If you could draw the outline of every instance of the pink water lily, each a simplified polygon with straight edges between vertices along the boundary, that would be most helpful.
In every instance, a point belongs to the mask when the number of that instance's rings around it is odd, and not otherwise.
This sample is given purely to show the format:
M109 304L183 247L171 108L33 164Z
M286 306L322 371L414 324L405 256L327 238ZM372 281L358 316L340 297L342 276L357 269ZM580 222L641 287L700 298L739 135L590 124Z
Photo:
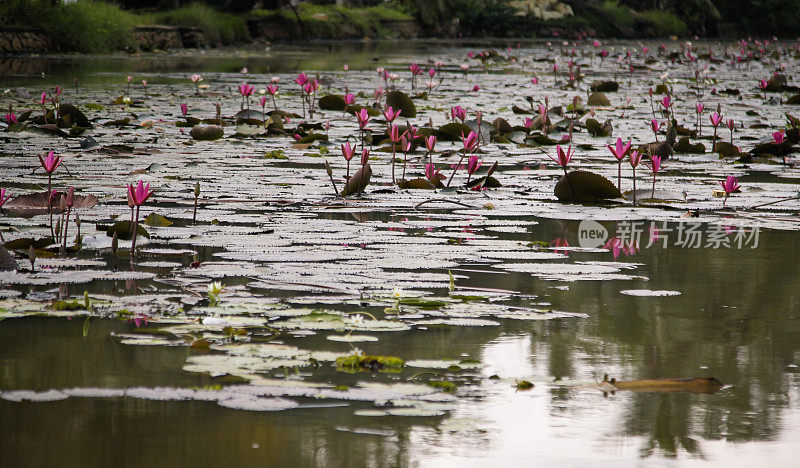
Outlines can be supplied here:
M344 97L344 101L347 106L353 105L355 102L355 96L351 93L347 93Z
M635 169L639 164L644 153L640 153L634 149L630 154L629 159L633 172L632 180L633 182L633 200L634 206L636 203L636 180Z
M248 84L244 83L239 86L238 90L241 96L246 97L247 97L251 96L254 92L254 87Z
M135 188L132 184L129 184L128 187L129 194L135 206L139 207L143 205L150 197L155 192L149 189L149 183L145 185L141 179Z
M181 104L180 108L182 113L182 115L186 116L188 112L188 106L185 104Z
M534 119L530 118L531 117L526 117L524 120L523 125L527 132L529 133L534 123Z
M772 134L773 138L775 144L780 145L785 141L785 134L783 130L778 130L780 131L777 131Z
M304 86L308 81L308 77L306 73L300 72L294 81L296 83L301 86Z
M719 125L723 118L723 116L716 112L714 112L710 117L711 122L714 127L716 127Z
M425 174L427 179L431 181L438 179L440 180L445 178L445 177L440 170L435 168L434 164L429 163L425 165Z
M370 119L368 111L365 109L361 109L360 111L356 113L356 115L359 125L360 130L364 130L366 127Z
M467 169L468 175L467 184L468 186L472 175L479 169L482 164L482 161L478 159L478 156L473 154L469 157L467 165Z
M474 131L470 131L470 133L465 137L462 130L461 136L464 148L466 151L470 151L474 150L477 146L478 142L478 135Z
M395 110L390 106L384 110L383 114L386 119L390 124L392 122L401 114L402 110L400 109Z
M7 194L7 190L5 189L0 188L0 209L10 198L10 194Z
M190 80L194 83L198 83L202 81L203 81L203 77L201 75L197 74L194 74L190 75Z
M652 119L650 123L650 127L653 132L656 139L656 142L658 142L658 134L661 129L663 125L663 124L659 122L655 119Z
M133 211L135 206L135 215L132 227L131 255L135 255L135 249L138 230L138 224L140 209L143 204L150 198L154 192L149 187L149 183L145 185L143 181L140 179L135 188L132 184L128 185L127 195L128 197L129 205L132 205L132 209Z
M725 193L725 198L723 202L724 207L726 202L730 194L735 192L739 190L740 186L737 180L734 176L727 176L725 181L720 183Z
M466 110L460 107L461 106L456 106L451 109L451 116L452 120L456 120L457 119L462 121L463 122L465 120L466 116Z
M43 105L50 101L50 99L47 99L47 95L46 92L42 92L39 102L39 104Z
M424 138L426 147L429 152L433 152L437 141L437 139L435 135L431 135L429 136Z
M665 110L669 110L673 103L672 99L671 99L670 95L667 95L659 101L662 106Z
M18 123L18 120L14 113L9 113L4 116L4 117L6 121L9 125Z
M535 77L531 78L531 80L532 84L536 85L540 82L539 81L537 77Z
M565 152L560 145L556 145L557 155L557 159L552 157L551 155L548 155L552 160L564 168L565 172L568 165L572 158L573 152L571 145L568 148L566 152Z
M364 149L362 152L361 158L360 162L362 166L364 166L368 163L369 155L369 151L368 149Z
M39 155L39 159L41 164L44 169L48 174L52 174L61 163L61 157L59 154L58 156L51 150L45 158Z
M613 148L609 145L606 146L611 152L614 157L618 160L618 189L622 190L621 189L621 163L630 150L631 148L631 140L624 144L620 137L618 138Z
M658 172L660 172L661 168L662 158L657 155L652 155L650 158L650 162L649 167L653 175L653 182L652 187L651 198L654 198L655 185L656 181L656 176Z

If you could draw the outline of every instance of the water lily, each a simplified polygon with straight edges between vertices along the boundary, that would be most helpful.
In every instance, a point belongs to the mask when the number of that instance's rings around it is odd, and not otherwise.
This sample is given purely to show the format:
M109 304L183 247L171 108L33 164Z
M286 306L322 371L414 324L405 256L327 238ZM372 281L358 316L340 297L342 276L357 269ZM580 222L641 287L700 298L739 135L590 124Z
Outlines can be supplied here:
M733 119L729 119L727 122L727 126L730 132L730 142L732 146L733 144L733 135L735 128L735 123Z
M384 110L383 114L387 121L387 122L391 124L401 113L403 111L400 109L395 110L390 106L389 106Z
M658 134L663 125L663 124L659 122L655 119L652 119L650 123L650 127L654 134L656 141L657 143L658 141Z
M618 189L622 190L621 189L621 165L622 161L631 149L631 140L624 144L620 137L618 138L613 148L609 145L606 146L611 152L614 157L618 160Z
M764 94L764 98L766 101L766 91L769 84L768 80L762 79L759 81L759 85L761 89Z
M467 167L468 176L467 185L469 184L472 175L479 169L482 164L482 161L478 159L477 155L474 154L469 157Z
M427 179L431 181L440 180L444 179L445 177L440 170L435 168L434 164L430 163L425 165L425 174Z
M662 158L657 155L652 155L650 158L651 161L649 166L651 171L653 174L653 182L652 187L651 198L654 198L654 193L657 173L661 170L662 166L661 167Z
M720 183L725 193L725 198L723 202L724 207L726 202L730 194L735 192L735 191L739 190L740 186L737 180L734 176L727 176L725 181Z
M180 108L183 116L185 117L186 116L188 112L188 108L187 104L183 103L185 104L181 104Z
M361 109L360 111L356 113L357 121L358 119L359 129L363 131L366 127L369 121L370 117L368 111L365 109Z
M224 285L220 282L215 281L209 284L207 288L209 299L209 306L213 307L217 306L219 302L219 296L224 289Z
M466 110L460 107L461 106L456 106L451 109L451 119L455 121L457 119L462 121L462 123L463 123L466 117Z
M190 80L194 83L195 87L195 90L196 94L199 94L199 84L202 80L203 82L203 77L200 75L196 74L192 74L191 76L190 74Z
M48 193L52 193L52 174L58 167L61 163L61 156L56 154L51 150L45 158L40 155L38 156L42 167L48 175L48 187L47 189Z
M723 120L723 116L718 113L719 112L714 112L710 117L711 122L714 128L714 134L712 142L712 151L716 151L716 145L717 129L722 120Z
M350 161L353 157L355 148L351 147L350 143L346 141L346 143L341 145L341 149L343 156L347 162L347 170L346 179L349 179Z
M355 96L351 93L347 93L344 97L344 101L347 106L350 106L354 104L355 102Z
M7 113L4 117L6 121L9 125L18 123L18 119L17 118L13 112Z
M149 183L145 185L141 179L135 187L129 183L127 192L129 205L132 205L133 210L135 207L135 215L131 230L132 235L131 250L131 254L135 256L135 249L138 230L138 224L140 209L143 204L151 197L154 191L150 190Z
M555 158L550 155L548 155L551 159L562 167L566 176L566 170L568 165L572 158L573 154L573 150L571 144L565 152L560 145L556 146L557 154L557 158Z
M633 200L634 206L636 203L636 186L635 182L636 182L635 170L641 160L643 154L633 149L629 156L629 160L633 171L632 181L633 179Z
M786 164L786 157L782 153L782 149L781 145L785 142L785 134L783 130L778 131L773 133L774 144L778 145L779 152L783 160L783 163Z
M10 198L10 194L7 194L7 190L5 189L0 188L0 209Z

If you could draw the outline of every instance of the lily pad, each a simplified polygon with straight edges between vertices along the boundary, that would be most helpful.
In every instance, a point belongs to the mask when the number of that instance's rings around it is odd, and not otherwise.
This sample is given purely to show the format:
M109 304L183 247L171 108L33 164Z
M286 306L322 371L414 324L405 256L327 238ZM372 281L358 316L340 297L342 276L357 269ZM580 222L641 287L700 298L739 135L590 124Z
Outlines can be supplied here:
M603 176L589 171L576 170L571 172L566 176L562 176L556 184L554 192L558 199L564 201L595 202L600 200L620 198L622 195L616 186Z
M195 140L208 141L218 140L224 136L224 132L223 128L217 125L199 125L192 128L190 132L191 137L195 139Z
M401 117L406 118L415 118L417 114L416 108L412 99L407 95L401 91L392 91L387 94L386 99L386 104L396 110L401 110Z

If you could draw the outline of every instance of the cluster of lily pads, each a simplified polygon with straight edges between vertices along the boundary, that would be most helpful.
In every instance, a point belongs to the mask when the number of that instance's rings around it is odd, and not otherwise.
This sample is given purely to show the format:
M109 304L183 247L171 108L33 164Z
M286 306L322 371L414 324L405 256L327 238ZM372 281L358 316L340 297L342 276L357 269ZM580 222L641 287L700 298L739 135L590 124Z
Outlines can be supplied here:
M630 49L604 46L597 42L457 53L408 64L405 57L370 71L309 71L278 76L243 72L146 77L140 90L125 76L114 89L91 89L89 94L58 89L37 99L16 91L18 110L9 109L4 136L22 147L3 158L0 203L3 210L0 307L4 318L37 314L115 317L131 321L131 330L118 338L127 345L187 346L194 351L185 370L236 377L262 389L227 389L215 401L255 407L265 398L295 397L358 399L356 390L310 379L318 365L358 373L391 372L414 366L400 357L361 352L352 343L379 342L384 333L423 333L434 327L498 326L505 320L572 319L581 315L554 310L548 300L514 290L490 290L455 284L469 279L471 268L556 282L647 279L634 273L637 263L613 261L622 253L634 256L640 247L611 239L600 248L570 247L564 239L528 239L533 217L678 220L690 214L714 223L769 222L771 227L794 229L791 221L758 219L757 205L792 199L795 188L779 179L797 177L791 154L800 138L800 122L784 109L800 100L767 98L797 91L789 82L798 49L772 41ZM453 359L434 373L424 391L399 392L372 401L393 400L395 410L409 395L422 396L475 383L474 362ZM278 341L299 340L324 332L337 351L316 352ZM771 174L770 182L752 182L735 204L727 198L741 189L738 179L751 171ZM117 268L119 240L130 240L130 269ZM724 112L728 115L731 142L717 141ZM630 164L632 190L624 193L622 162ZM71 299L76 284L87 284L87 300ZM47 179L33 171L40 188L29 183L37 156ZM713 133L704 135L702 117L710 107ZM93 290L98 286L125 284L115 295ZM647 164L653 177L636 179L638 164ZM569 258L575 251L598 257L589 261ZM36 286L43 294L26 296L24 286ZM77 238L68 239L70 221L77 226ZM357 155L360 168L351 173L350 162ZM407 405L422 410L425 397ZM151 211L140 226L141 208ZM636 180L651 186L636 190ZM392 414L388 404L376 411ZM424 89L416 81L427 74Z

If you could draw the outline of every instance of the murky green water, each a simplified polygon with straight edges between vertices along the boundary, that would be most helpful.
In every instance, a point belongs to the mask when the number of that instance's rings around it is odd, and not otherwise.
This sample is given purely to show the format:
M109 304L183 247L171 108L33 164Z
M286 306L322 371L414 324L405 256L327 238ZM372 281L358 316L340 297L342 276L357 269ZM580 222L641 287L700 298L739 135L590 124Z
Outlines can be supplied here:
M34 155L43 147L68 155L69 174L57 173L56 184L99 196L101 204L82 213L84 248L69 261L40 259L39 273L22 270L0 277L0 445L4 466L172 466L226 464L237 466L484 466L488 464L589 466L792 465L800 448L800 277L796 205L782 204L765 213L748 207L796 192L797 169L760 161L747 166L707 156L676 155L658 186L686 194L687 201L637 207L626 204L600 208L554 202L552 187L560 172L546 158L552 149L488 143L483 159L499 161L503 188L482 192L375 191L390 187L385 153L376 164L377 183L364 198L334 199L315 146L291 149L288 138L234 139L228 126L224 142L193 142L173 125L183 101L198 115L213 116L213 102L222 102L224 116L238 111L238 98L230 93L248 66L248 80L261 86L275 73L288 91L295 72L319 70L355 91L375 89L374 65L401 67L411 60L443 59L455 68L469 49L450 45L340 44L214 56L12 59L3 63L2 87L24 86L33 92L79 77L77 100L103 103L92 135L101 145L122 144L158 152L91 152L78 149L78 142L39 135L3 136L0 185L20 194L47 186ZM420 124L444 122L443 114L457 104L511 120L510 104L525 105L524 94L566 105L576 93L549 86L521 88L534 67L545 82L547 63L532 61L521 66L501 65L460 78L454 71L440 95L418 104ZM110 239L93 226L128 217L123 184L145 178L158 190L142 211L164 214L174 225L152 228L134 269L122 254L119 273L111 273ZM717 85L746 88L744 100L707 95L709 107L717 99L736 120L778 126L785 106L765 106L751 88L762 64L735 73L716 63ZM618 110L597 110L615 118L615 135L650 142L644 123L651 111L644 92L663 72L653 65L641 71L628 92L610 95L619 109L630 95L637 96L624 119ZM725 385L714 393L610 391L599 384L606 374L619 380L715 377ZM581 221L598 220L611 236L624 237L631 226L642 235L638 248L616 252L581 242ZM333 361L357 350L369 355L398 356L408 363L401 372L342 372ZM588 137L585 132L574 135L582 148L577 165L616 179L616 168L603 145L610 139ZM47 216L22 217L7 212L0 218L6 239L46 235ZM148 105L125 109L108 103L125 91L124 76L132 73L152 82ZM353 119L331 112L330 157L340 182L344 166L337 144L353 131ZM734 172L746 188L727 202L738 210L721 210L721 199L711 196L722 176ZM84 289L93 297L95 311L55 312L47 306L60 297L81 300ZM193 97L185 74L202 72L211 87L203 97ZM214 279L226 284L220 307L207 307L206 286ZM445 301L438 308L396 303L395 287L403 298L420 296ZM736 133L737 144L751 145L767 131L749 125ZM198 179L203 188L197 226L191 224L192 189ZM429 210L414 207L429 198L459 200L471 208L440 204ZM681 98L693 73L678 67L672 77ZM134 113L134 125L118 128L101 123ZM300 113L298 99L285 92L278 105ZM429 380L456 383L454 395L431 388ZM277 161L259 157L272 149L284 149L290 159ZM377 341L342 342L329 339L363 334ZM222 327L230 325L247 331L231 342ZM543 58L549 53L541 45L518 54ZM308 319L312 310L324 310L335 317ZM620 72L606 65L595 75L610 77ZM212 349L187 346L197 339L209 340ZM221 319L223 325L196 323L208 316ZM535 384L529 391L515 388L522 379ZM8 92L6 100L23 107L23 100ZM485 89L473 96L465 91L478 83ZM713 245L714 236L727 238L728 245ZM352 64L349 77L340 71L343 62ZM458 155L436 155L454 165Z

